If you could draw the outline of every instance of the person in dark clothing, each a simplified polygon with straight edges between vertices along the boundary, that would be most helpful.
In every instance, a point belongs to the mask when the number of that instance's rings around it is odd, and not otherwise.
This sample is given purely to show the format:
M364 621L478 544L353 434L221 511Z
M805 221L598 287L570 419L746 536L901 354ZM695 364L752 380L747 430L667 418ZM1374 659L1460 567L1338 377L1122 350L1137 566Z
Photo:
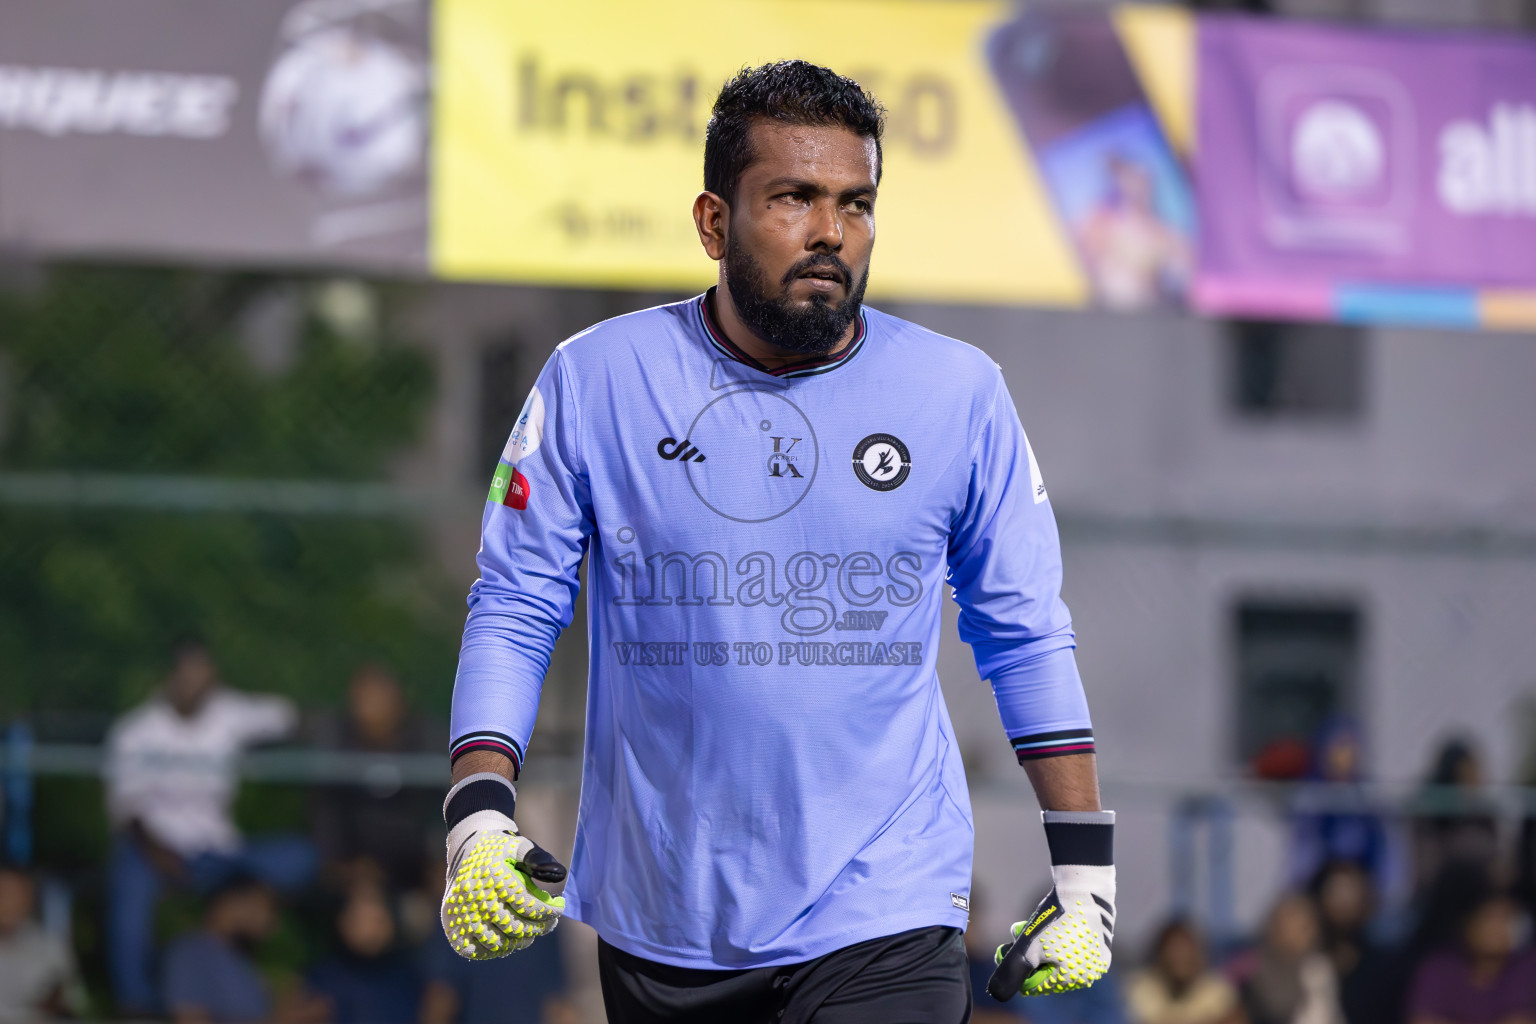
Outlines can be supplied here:
M441 846L440 798L427 789L403 786L400 778L382 769L367 786L341 785L316 787L311 804L312 827L328 874L345 887L360 881L383 881L396 892L417 886L428 858ZM322 721L314 740L325 749L357 753L396 754L440 751L445 739L429 721L411 712L400 684L388 670L376 664L365 664L355 673L349 685L346 717Z
M163 967L162 998L174 1024L261 1024L274 1021L283 1024L319 1024L326 1019L326 1006L318 1000L293 996L276 1000L256 967L251 951L272 934L277 924L277 906L271 889L253 876L235 876L210 896L201 927L177 937L166 950Z
M563 1021L574 1017L572 1005L566 994L566 974L559 941L539 941L514 956L482 962L470 962L458 956L440 932L432 936L425 951L428 983L421 1024L505 1024L508 1020L507 993L517 992L519 1004L535 1009L531 1021Z
M1334 861L1324 865L1313 880L1310 890L1319 912L1323 950L1331 961L1339 980L1340 1004L1348 1024L1393 1024L1393 1019L1385 1015L1393 971L1393 955L1375 942L1369 933L1369 925L1374 914L1376 896L1370 877L1361 865L1350 861Z
M398 946L396 924L384 894L376 885L358 884L351 889L337 917L336 931L340 947L338 954L309 971L306 981L312 993L326 1000L331 1008L331 1024L416 1024L422 999L423 985L414 960Z
M1341 717L1330 720L1318 733L1313 748L1310 781L1327 785L1327 791L1303 786L1292 812L1293 846L1291 878L1296 885L1305 884L1332 861L1346 861L1360 865L1374 882L1380 883L1386 869L1389 851L1385 825L1359 785L1364 781L1364 758L1359 728L1352 720Z
M1527 914L1536 917L1536 806L1527 803L1520 825L1514 869L1514 883L1512 895L1521 903ZM1519 778L1522 785L1528 788L1536 788L1536 743L1527 748ZM1536 740L1536 733L1532 733L1531 739ZM1536 724L1536 718L1531 718L1532 724Z
M1483 901L1493 887L1490 873L1482 867L1469 863L1452 862L1443 869L1421 895L1416 904L1416 921L1405 950L1413 959L1415 965L1426 956L1455 946L1470 909Z
M1497 854L1498 834L1496 813L1480 791L1485 782L1481 759L1471 741L1453 737L1442 744L1414 808L1414 877L1419 889L1439 877L1447 867L1463 863L1487 871Z

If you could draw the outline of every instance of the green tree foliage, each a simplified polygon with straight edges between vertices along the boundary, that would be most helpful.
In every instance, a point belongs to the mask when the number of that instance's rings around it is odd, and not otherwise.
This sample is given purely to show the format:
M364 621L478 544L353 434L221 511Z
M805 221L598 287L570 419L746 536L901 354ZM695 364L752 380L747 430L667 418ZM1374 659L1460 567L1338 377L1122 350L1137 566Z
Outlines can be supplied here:
M326 315L325 287L292 278L149 269L71 268L54 272L40 289L0 296L0 470L379 482L420 430L434 390L427 356L359 316ZM306 515L0 504L0 715L38 709L118 711L142 698L162 677L173 640L190 632L206 638L229 681L246 689L286 693L309 705L335 703L357 663L374 658L393 665L418 700L442 711L451 682L458 604L431 571L416 524L385 516ZM264 308L291 311L265 332L285 347L275 366L252 353L252 314Z

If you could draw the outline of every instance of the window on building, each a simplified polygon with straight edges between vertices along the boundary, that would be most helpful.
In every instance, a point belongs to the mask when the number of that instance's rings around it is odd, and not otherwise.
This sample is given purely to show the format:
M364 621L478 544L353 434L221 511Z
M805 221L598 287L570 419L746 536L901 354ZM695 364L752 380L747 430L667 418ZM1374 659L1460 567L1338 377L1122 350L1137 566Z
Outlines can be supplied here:
M1237 604L1234 617L1237 681L1237 751L1242 763L1269 777L1294 777L1305 771L1309 744L1330 717L1355 711L1361 660L1362 616L1357 607L1343 603L1290 602L1247 600Z
M533 378L524 376L529 363L519 341L515 339L502 339L484 347L481 352L479 383L478 461L475 470L476 478L490 479L533 382Z
M1358 416L1364 407L1366 338L1358 327L1338 324L1313 324L1241 321L1230 325L1228 336L1229 397L1232 408L1240 415L1257 418L1298 417L1349 419Z

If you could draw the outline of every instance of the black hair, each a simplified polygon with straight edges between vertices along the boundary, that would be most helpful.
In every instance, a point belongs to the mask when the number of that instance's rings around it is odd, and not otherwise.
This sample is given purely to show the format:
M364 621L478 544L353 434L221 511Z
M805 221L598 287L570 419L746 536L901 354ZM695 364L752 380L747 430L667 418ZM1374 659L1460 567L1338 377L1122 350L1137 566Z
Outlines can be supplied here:
M1477 752L1470 740L1459 736L1453 736L1443 741L1437 752L1428 779L1429 785L1455 786L1460 784L1460 771L1465 764L1477 761Z
M843 128L876 142L876 185L880 178L883 162L881 145L885 124L885 108L856 82L825 67L802 60L786 60L743 69L725 83L714 104L705 134L704 187L732 204L741 175L754 159L749 129L755 119L770 119L784 124Z
M1161 955L1165 946L1175 935L1182 933L1188 936L1203 951L1205 943L1203 936L1191 918L1182 914L1176 914L1164 921L1155 934L1148 948L1149 958L1154 960Z
M209 646L201 633L192 629L187 629L179 632L173 637L171 645L171 662L173 666L179 665L184 659L190 656L209 653Z
M272 895L273 889L258 876L246 870L239 870L219 881L205 898L205 907L210 909L218 903L230 897L241 896L258 891Z
M1475 911L1500 894L1488 871L1480 865L1453 860L1440 870L1428 887L1422 898L1418 921L1407 947L1417 954L1458 945L1462 940L1463 931Z

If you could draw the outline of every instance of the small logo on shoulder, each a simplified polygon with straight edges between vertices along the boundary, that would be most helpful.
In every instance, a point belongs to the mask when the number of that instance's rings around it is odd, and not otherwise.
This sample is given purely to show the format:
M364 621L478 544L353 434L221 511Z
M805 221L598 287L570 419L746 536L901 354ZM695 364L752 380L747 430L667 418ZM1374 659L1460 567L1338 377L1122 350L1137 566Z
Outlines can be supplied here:
M521 511L526 510L529 498L529 484L527 478L514 467L502 462L498 467L487 500Z
M957 908L969 912L969 901L967 897L952 892L950 895L952 905Z
M857 478L867 486L878 491L891 491L900 486L909 476L911 467L910 453L902 441L893 435L886 433L874 433L860 440L853 453L852 465Z

